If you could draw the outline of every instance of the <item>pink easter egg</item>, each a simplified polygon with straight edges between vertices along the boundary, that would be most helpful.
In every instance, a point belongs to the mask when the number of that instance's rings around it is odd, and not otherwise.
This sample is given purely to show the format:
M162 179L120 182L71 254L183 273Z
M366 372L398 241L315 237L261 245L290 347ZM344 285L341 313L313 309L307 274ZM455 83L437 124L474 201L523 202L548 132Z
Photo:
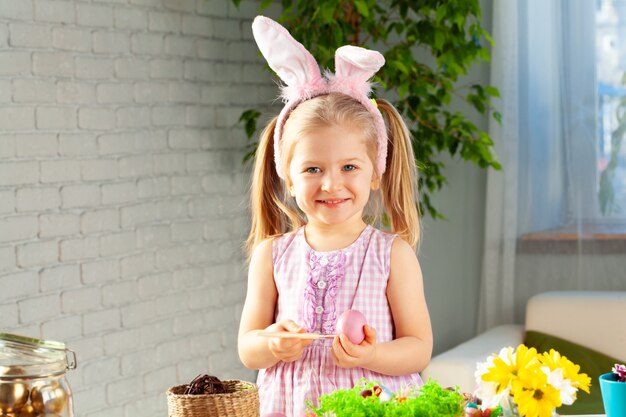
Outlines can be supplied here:
M274 412L266 414L265 415L264 413L262 417L286 417L286 415L282 413L278 412Z
M356 310L346 310L339 318L337 322L337 332L346 334L350 341L355 344L359 344L365 339L364 327L367 323L364 315L360 312Z

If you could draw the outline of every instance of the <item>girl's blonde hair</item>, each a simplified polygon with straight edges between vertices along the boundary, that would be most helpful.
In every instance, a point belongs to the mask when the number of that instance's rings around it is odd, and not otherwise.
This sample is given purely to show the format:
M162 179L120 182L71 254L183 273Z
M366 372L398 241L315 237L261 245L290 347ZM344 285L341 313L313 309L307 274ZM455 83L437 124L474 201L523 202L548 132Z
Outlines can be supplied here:
M380 181L380 191L384 208L391 230L416 248L420 238L420 223L416 205L417 175L409 131L397 110L386 100L379 99L376 104L386 122L388 137L388 146L385 172ZM256 153L251 190L251 204L252 220L251 229L246 244L249 256L258 244L267 238L295 230L306 223L306 219L291 200L284 183L278 176L274 163L273 146L276 119L274 117L262 132ZM285 124L280 146L282 159L282 172L288 173L295 143L299 137L322 127L342 125L355 128L363 135L369 157L375 168L377 151L377 137L372 114L366 110L364 106L351 97L340 93L331 93L302 102L290 114ZM383 213L376 213L378 218Z

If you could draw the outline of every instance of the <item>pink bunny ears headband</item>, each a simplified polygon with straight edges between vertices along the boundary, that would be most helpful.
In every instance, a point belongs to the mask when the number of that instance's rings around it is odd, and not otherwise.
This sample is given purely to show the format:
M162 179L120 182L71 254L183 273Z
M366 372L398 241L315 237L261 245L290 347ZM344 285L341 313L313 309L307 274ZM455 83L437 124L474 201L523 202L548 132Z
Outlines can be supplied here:
M371 91L369 80L381 68L385 61L379 52L348 45L338 48L335 53L335 61L336 73L322 77L318 63L302 44L295 40L284 27L267 17L257 16L252 23L253 35L260 50L270 66L285 84L281 89L281 96L285 104L278 117L274 133L274 154L276 169L279 176L284 179L284 175L281 171L280 142L285 122L291 111L301 102L318 96L336 92L345 94L359 101L373 116L376 127L378 140L377 171L380 175L384 174L387 151L387 133L384 121L380 112L368 96Z

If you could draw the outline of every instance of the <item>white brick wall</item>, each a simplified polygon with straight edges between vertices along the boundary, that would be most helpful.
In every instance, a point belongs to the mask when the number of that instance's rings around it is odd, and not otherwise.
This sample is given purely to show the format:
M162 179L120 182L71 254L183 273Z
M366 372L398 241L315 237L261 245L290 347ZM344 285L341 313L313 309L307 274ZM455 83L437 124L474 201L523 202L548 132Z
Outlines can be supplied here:
M239 314L245 294L245 260L240 248L247 232L247 189L249 170L240 164L247 142L237 120L243 109L268 105L277 90L262 66L248 28L260 2L243 0L240 12L225 0L0 0L0 245L0 330L66 342L77 354L78 368L67 374L74 392L77 417L166 417L165 389L188 381L200 373L212 373L222 378L254 379L254 373L243 368L237 359L236 340Z

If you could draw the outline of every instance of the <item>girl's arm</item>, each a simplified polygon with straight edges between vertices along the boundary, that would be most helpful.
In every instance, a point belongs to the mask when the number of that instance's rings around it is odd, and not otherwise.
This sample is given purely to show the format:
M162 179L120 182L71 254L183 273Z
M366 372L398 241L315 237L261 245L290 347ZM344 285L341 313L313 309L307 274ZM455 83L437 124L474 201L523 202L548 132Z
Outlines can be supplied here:
M257 246L252 255L249 268L247 293L241 317L238 341L238 350L240 359L245 366L252 369L268 368L280 361L290 361L297 360L301 355L303 348L311 341L296 339L283 339L260 337L256 333L260 330L301 332L305 330L289 319L278 323L274 323L274 315L278 296L273 277L272 250L272 240L268 239Z
M360 345L352 344L344 334L335 339L333 349L336 361L340 366L349 367L358 366L387 375L403 375L418 372L424 369L430 361L432 350L432 330L424 293L421 269L413 248L403 240L397 237L392 244L390 272L387 289L387 296L391 311L395 328L395 339L389 342L376 344L375 331L366 326L366 340Z

